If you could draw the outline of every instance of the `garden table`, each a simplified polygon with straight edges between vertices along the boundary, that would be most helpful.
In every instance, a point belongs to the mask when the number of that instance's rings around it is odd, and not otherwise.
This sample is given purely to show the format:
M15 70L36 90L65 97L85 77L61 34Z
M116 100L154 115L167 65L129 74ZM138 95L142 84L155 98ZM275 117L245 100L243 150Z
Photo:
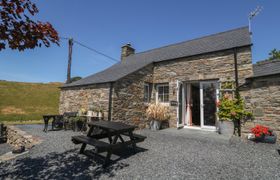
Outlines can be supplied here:
M126 147L126 146L131 145L132 145L134 152L136 148L136 143L144 141L144 139L147 137L139 135L133 133L133 131L138 127L129 125L120 122L102 121L93 121L88 123L90 127L89 132L88 130L87 136L74 136L72 137L72 141L77 144L82 143L81 150L80 148L80 153L84 153L85 147L86 149L87 144L91 145L95 147L95 153L98 153L103 151L107 151L107 155L104 164L106 166L110 160L111 155L113 150ZM102 141L98 140L103 138L108 138L109 143L103 142L105 141ZM122 136L128 136L130 140L126 141L124 140ZM120 140L120 142L117 141Z

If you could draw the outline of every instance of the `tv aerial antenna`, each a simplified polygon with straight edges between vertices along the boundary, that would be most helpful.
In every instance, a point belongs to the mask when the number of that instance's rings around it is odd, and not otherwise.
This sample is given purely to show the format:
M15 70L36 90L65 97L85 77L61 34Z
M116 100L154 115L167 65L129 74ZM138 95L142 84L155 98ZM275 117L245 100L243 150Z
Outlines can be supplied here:
M250 13L248 17L249 27L249 32L252 36L251 26L251 22L263 9L263 7L261 6L257 6L257 8L251 12Z

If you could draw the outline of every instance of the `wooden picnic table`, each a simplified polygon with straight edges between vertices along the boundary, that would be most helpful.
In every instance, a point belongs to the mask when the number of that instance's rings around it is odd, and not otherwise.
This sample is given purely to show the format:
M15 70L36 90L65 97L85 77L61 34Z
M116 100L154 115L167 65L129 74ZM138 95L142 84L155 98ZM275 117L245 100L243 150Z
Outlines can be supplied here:
M137 126L133 126L125 124L120 122L104 121L94 121L87 123L90 127L89 132L88 130L87 136L79 135L81 136L73 136L72 139L73 143L78 144L82 143L81 150L80 148L80 153L84 153L85 147L86 149L87 144L91 145L95 147L95 153L99 153L102 152L107 151L107 155L104 162L104 166L108 165L113 150L120 149L118 148L123 148L129 145L132 145L134 152L136 149L136 143L144 141L146 137L141 135L134 134L133 132ZM102 141L99 140L104 138L108 138L109 143ZM130 140L126 141L124 140L122 136L128 136ZM119 142L117 141L120 140Z

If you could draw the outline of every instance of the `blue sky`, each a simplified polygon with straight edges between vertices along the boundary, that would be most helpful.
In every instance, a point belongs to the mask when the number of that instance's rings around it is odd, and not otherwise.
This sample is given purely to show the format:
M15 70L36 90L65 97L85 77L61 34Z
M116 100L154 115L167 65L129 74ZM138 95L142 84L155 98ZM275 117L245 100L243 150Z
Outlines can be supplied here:
M50 21L59 33L60 36L67 37L72 37L76 40L96 49L117 59L120 57L120 47L129 41L138 52L203 36L228 30L248 25L247 17L250 11L254 10L258 5L263 6L263 11L252 21L253 41L253 62L267 58L269 51L274 48L280 49L280 25L279 21L280 13L280 1L266 0L236 0L232 1L218 0L194 0L190 1L180 0L140 0L136 1L126 0L87 0L79 1L77 0L41 1L35 0L40 11L36 18L43 21ZM60 46L53 45L50 49L45 47L19 52L7 49L0 52L0 79L5 80L32 82L64 82L66 78L67 60L67 41L61 40ZM102 70L116 63L74 43L73 53L72 76L80 76L84 77Z

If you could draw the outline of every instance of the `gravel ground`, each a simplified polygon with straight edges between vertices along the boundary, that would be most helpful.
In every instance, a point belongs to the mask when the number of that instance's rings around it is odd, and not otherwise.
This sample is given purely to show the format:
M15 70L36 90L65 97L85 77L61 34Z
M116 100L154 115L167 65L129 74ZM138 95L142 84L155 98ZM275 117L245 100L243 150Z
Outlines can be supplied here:
M2 143L4 144L0 144L0 156L6 153L11 151L11 147L6 143Z
M280 179L280 156L277 151L278 145L274 145L249 142L245 143L236 138L231 140L211 132L204 132L184 129L180 130L172 129L168 129L155 132L148 130L141 130L138 133L148 136L146 140L138 145L140 147L137 153L134 155L128 151L122 152L123 157L114 162L111 166L103 169L99 159L93 158L78 154L79 145L74 145L71 141L71 136L79 133L68 131L54 131L47 133L42 133L42 126L28 125L19 127L30 133L43 139L42 144L35 146L28 154L16 159L0 164L0 179L87 179L106 179L110 178L119 179ZM117 156L112 157L117 159Z

